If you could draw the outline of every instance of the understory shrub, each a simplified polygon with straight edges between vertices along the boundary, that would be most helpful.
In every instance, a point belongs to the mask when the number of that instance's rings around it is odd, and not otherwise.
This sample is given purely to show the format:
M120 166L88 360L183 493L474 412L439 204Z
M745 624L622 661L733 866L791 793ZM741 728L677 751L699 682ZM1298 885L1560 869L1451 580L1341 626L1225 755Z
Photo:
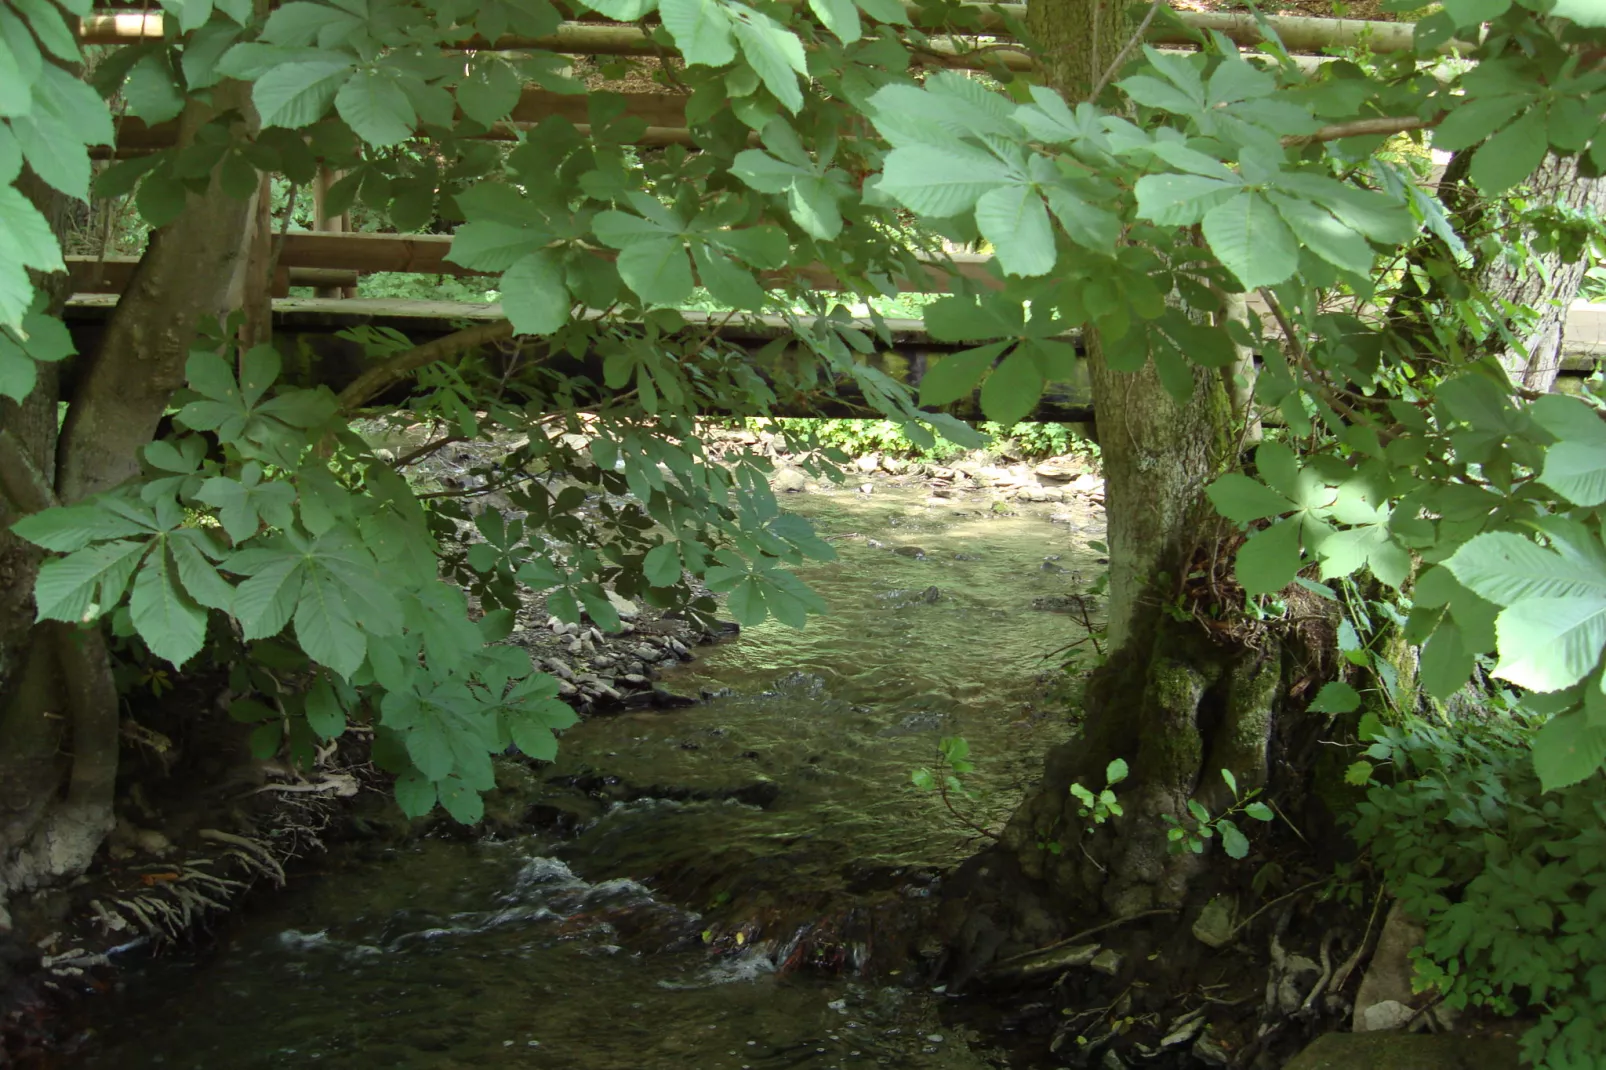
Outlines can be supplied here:
M1606 1066L1606 775L1598 772L1564 789L1544 792L1534 766L1533 736L1547 718L1510 703L1511 708L1437 720L1413 718L1398 726L1384 726L1369 716L1361 734L1371 739L1367 757L1380 765L1374 775L1394 781L1372 785L1356 810L1355 838L1367 849L1405 911L1426 926L1426 936L1414 965L1418 991L1436 990L1450 1009L1485 1008L1499 1014L1539 1017L1521 1040L1525 1060L1547 1070L1597 1070Z

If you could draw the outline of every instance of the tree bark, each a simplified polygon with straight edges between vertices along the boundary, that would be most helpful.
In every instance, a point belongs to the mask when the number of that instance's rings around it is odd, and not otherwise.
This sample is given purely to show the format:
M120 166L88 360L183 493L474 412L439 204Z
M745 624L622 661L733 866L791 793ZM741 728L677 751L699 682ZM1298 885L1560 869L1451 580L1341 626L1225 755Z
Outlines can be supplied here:
M1091 914L1123 915L1182 905L1199 862L1193 854L1169 854L1162 814L1184 816L1191 798L1219 813L1231 800L1216 770L1231 769L1243 790L1265 784L1273 706L1282 689L1281 652L1273 642L1256 651L1222 644L1185 613L1171 614L1191 560L1214 521L1202 489L1221 469L1237 441L1229 379L1217 370L1195 368L1189 397L1179 403L1165 388L1152 364L1133 374L1109 369L1096 330L1085 331L1104 475L1110 561L1108 621L1109 659L1087 682L1081 735L1048 755L1044 778L1025 798L995 848L971 862L955 881L956 897L944 906L943 925L953 945L960 984L1001 950L1044 944ZM1048 82L1074 103L1107 78L1135 31L1122 0L1043 0L1026 8ZM1125 815L1098 826L1081 818L1069 786L1078 782L1096 793L1105 786L1106 765L1116 757L1128 761L1130 777L1115 789Z
M1522 264L1514 264L1504 256L1492 258L1478 273L1478 288L1512 305L1537 311L1539 319L1531 328L1514 330L1519 346L1506 345L1498 336L1494 339L1500 361L1515 385L1537 392L1549 392L1560 370L1568 312L1576 299L1590 261L1585 251L1568 263L1558 249L1539 254L1530 250ZM1563 158L1550 154L1529 181L1534 202L1582 213L1606 214L1606 181L1579 175L1576 157Z
M101 628L34 621L33 584L43 554L6 532L16 518L55 505L76 502L138 476L140 457L183 374L184 363L203 319L239 307L243 282L240 266L252 203L227 196L215 172L204 194L191 194L181 217L155 233L95 352L79 356L72 396L58 399L56 365L40 365L38 386L20 405L0 404L0 642L0 932L11 926L5 906L11 893L70 878L86 869L114 822L113 803L119 753L118 699ZM250 117L246 86L230 82L214 91L211 106L190 105L181 123L186 141L213 116L234 107ZM36 182L31 193L63 236L67 201ZM59 310L66 299L66 275L35 279ZM68 401L68 417L57 434L57 409L59 400Z
M182 383L184 364L200 323L242 306L245 293L245 240L254 208L252 199L240 200L224 194L216 171L205 194L189 194L186 210L173 222L152 233L146 251L113 314L94 359L80 377L62 432L57 481L60 500L69 504L121 484L139 474L140 450L149 442L174 390ZM187 144L202 125L231 108L253 117L246 85L228 81L213 91L211 106L192 102L181 119L180 144Z

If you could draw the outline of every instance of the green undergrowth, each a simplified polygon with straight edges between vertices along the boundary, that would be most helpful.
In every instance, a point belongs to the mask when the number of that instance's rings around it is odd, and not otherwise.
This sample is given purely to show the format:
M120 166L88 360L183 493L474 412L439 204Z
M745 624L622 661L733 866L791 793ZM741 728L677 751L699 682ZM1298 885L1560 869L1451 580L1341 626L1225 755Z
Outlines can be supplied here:
M744 425L752 431L778 431L797 446L839 451L845 457L879 453L912 460L941 462L951 460L967 452L964 448L941 438L928 448L909 440L901 424L884 420L795 418L749 418ZM1008 427L991 421L976 425L990 440L988 452L996 456L1035 459L1072 453L1090 459L1098 457L1098 445L1080 433L1073 424L1021 422Z
M1362 723L1368 758L1379 765L1364 800L1355 808L1355 835L1406 912L1426 926L1426 938L1417 953L1414 983L1420 991L1436 990L1450 1010L1483 1009L1501 1015L1539 1018L1522 1039L1525 1061L1545 1070L1599 1070L1606 1061L1606 859L1606 775L1600 772L1561 790L1544 791L1534 767L1533 738L1546 719L1500 697L1500 710L1468 713L1441 720L1410 718L1398 726L1384 726L1371 716Z

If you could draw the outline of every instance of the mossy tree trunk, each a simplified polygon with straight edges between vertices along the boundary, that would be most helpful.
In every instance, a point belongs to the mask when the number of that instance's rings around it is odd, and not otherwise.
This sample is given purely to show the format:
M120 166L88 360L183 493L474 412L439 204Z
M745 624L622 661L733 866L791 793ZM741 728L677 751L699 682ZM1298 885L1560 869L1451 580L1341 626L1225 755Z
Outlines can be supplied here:
M1223 642L1176 605L1189 564L1217 524L1201 489L1226 465L1243 431L1221 372L1197 368L1191 394L1180 403L1166 390L1152 365L1130 374L1107 367L1096 331L1086 335L1104 476L1110 557L1108 660L1087 683L1081 734L1049 755L1044 776L1014 815L997 847L975 862L955 885L971 888L978 873L995 887L947 914L946 926L957 945L961 972L973 972L1001 948L1047 942L1092 915L1122 915L1183 904L1199 859L1168 852L1163 814L1184 815L1190 798L1219 811L1230 800L1218 770L1231 769L1244 789L1265 784L1272 709L1284 689L1281 650L1269 639L1257 650ZM1028 22L1040 48L1046 80L1074 102L1103 82L1135 31L1123 0L1041 0L1028 6ZM1105 767L1114 758L1127 760L1131 776L1116 790L1125 815L1093 830L1081 817L1069 786L1078 781L1095 792L1104 786ZM999 882L1030 893L998 892ZM976 910L994 912L978 924Z
M56 504L72 504L138 476L141 455L182 377L184 364L201 322L239 306L243 275L239 271L252 205L226 195L215 173L205 193L189 195L186 209L174 222L156 231L95 352L78 355L59 377L55 365L41 365L38 385L21 403L0 402L0 933L9 928L8 900L17 893L72 877L86 868L114 823L113 800L119 753L119 709L107 647L101 628L34 622L32 590L42 554L6 532L19 517ZM234 109L250 113L243 85L228 83L217 89L210 107L192 105L181 119L181 144L216 115ZM63 235L67 204L63 196L35 183L35 198ZM59 309L67 296L65 275L36 279Z

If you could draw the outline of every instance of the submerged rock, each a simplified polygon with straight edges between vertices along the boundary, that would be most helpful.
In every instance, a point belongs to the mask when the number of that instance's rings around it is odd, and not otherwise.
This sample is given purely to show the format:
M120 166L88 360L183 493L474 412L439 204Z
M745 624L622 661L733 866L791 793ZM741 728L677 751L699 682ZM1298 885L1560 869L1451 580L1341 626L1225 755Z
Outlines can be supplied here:
M1323 1036L1288 1063L1285 1070L1508 1070L1516 1070L1518 1063L1517 1045L1513 1041L1478 1037L1444 1035L1432 1036L1383 1033L1331 1034Z

